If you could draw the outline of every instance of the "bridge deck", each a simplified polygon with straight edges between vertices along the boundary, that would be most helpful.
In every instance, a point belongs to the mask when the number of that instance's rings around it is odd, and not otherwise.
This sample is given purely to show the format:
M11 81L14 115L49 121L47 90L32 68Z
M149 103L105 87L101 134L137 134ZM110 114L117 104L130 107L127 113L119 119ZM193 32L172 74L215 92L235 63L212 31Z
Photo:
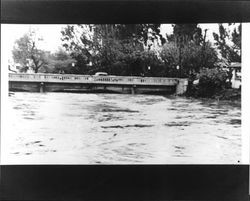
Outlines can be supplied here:
M121 76L94 76L90 75L56 74L36 74L16 73L9 73L9 81L24 82L43 82L64 83L78 83L101 84L134 85L143 85L164 86L173 86L177 85L179 81L178 78L174 78L152 77L143 77Z

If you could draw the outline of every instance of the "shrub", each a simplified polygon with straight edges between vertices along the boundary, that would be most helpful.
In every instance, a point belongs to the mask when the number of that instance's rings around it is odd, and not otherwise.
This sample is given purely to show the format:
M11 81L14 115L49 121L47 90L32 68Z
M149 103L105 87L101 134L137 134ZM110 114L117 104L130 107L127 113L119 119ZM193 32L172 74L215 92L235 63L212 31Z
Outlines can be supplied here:
M228 76L227 77L227 72L221 69L217 68L212 68L214 69L202 69L200 73L197 76L198 80L199 78L199 84L194 88L196 89L195 92L197 96L202 97L211 97L218 93L222 90L226 88L227 84L227 80Z

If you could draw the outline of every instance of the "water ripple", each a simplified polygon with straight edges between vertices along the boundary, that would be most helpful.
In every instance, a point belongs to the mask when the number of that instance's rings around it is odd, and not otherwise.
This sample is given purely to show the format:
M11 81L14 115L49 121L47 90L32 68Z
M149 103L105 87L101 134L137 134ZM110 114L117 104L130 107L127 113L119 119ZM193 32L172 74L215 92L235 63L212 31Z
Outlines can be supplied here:
M236 163L241 157L241 107L239 103L233 103L224 101L200 100L182 97L170 96L135 95L111 94L95 94L49 93L43 94L39 93L15 92L8 97L10 104L8 119L10 124L9 131L3 134L1 138L8 139L9 143L4 145L3 152L3 161L12 161L12 163L54 163L105 164L149 164L188 163L192 164L203 163Z

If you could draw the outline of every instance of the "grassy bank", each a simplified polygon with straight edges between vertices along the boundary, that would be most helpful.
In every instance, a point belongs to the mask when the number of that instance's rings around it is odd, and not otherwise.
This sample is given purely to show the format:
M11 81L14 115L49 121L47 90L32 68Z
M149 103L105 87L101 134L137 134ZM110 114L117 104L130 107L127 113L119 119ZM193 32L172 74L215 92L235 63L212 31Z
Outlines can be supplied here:
M226 88L226 89L217 90L213 93L209 93L211 92L209 90L207 93L204 91L203 90L201 94L200 91L200 90L194 87L190 87L185 95L185 96L195 98L204 98L218 100L222 100L237 101L241 101L241 89Z
M221 91L216 93L216 94L212 96L212 98L222 100L230 100L235 101L239 100L240 102L241 98L241 90L239 89L223 89L225 90L221 90Z

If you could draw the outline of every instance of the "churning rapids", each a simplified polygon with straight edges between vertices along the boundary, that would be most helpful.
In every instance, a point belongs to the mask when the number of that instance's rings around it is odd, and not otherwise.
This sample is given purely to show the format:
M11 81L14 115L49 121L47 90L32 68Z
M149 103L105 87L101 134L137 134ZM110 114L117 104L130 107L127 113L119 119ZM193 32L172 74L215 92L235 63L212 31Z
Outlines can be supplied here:
M241 157L241 108L240 103L209 101L170 96L132 95L108 94L86 94L64 93L31 93L17 92L8 97L8 126L2 136L2 164L9 164L183 164L238 163Z

